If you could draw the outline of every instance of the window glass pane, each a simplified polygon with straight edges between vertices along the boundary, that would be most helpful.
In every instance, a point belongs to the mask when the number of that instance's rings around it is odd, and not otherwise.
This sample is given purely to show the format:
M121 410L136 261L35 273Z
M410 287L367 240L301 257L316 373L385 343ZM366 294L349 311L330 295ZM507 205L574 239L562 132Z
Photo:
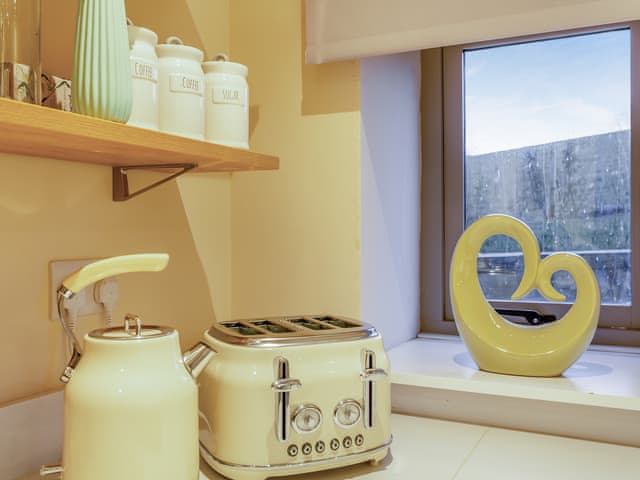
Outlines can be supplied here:
M539 240L543 255L559 251L574 251L583 256L592 266L600 283L603 304L631 304L630 198L630 31L622 30L464 51L465 111L465 227L486 214L505 213L520 218L530 226ZM518 284L522 269L522 261L517 244L509 238L494 237L485 243L478 262L480 279L487 296L492 299L509 299ZM575 298L575 284L567 273L554 274L553 284L571 300ZM535 291L529 299L543 300Z

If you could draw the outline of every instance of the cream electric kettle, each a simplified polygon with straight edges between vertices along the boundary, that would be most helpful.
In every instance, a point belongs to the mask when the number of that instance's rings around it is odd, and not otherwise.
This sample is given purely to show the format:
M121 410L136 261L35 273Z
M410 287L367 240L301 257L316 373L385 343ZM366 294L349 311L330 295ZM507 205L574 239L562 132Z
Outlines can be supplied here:
M65 382L63 467L44 467L42 474L62 472L65 480L197 480L199 476L197 386L193 379L206 364L213 353L197 347L182 356L176 331L167 327L144 325L135 315L127 315L123 326L92 331L85 336L84 351L61 315L62 326L73 343L74 353L61 378ZM142 254L110 258L87 265L63 281L59 291L59 313L64 313L64 301L88 285L110 276L131 272L162 271L170 260L168 254Z

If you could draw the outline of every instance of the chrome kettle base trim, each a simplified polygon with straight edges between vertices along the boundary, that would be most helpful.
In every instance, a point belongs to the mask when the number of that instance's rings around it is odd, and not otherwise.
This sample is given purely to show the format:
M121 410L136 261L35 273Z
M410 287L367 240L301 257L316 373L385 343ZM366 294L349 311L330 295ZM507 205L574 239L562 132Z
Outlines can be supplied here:
M251 465L237 464L220 460L211 454L204 445L200 441L200 453L207 464L212 468L225 476L232 472L240 474L245 473L249 475L245 478L265 478L273 476L281 476L312 472L327 469L344 467L368 461L373 461L377 462L383 459L384 457L377 459L373 457L384 452L391 446L393 439L392 435L385 443L377 447L363 451L303 462L268 465Z

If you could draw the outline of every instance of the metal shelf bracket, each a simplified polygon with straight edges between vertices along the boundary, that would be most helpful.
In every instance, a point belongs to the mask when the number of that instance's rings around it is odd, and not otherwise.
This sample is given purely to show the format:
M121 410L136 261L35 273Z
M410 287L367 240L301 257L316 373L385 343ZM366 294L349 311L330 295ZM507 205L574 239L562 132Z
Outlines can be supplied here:
M120 166L112 167L113 191L113 201L126 201L150 190L179 176L196 167L198 164L186 163L177 163L175 164L167 164L136 166L137 165L127 166ZM164 178L138 190L133 192L130 191L128 181L127 174L129 170L166 170L168 169L179 169L179 171L173 173Z

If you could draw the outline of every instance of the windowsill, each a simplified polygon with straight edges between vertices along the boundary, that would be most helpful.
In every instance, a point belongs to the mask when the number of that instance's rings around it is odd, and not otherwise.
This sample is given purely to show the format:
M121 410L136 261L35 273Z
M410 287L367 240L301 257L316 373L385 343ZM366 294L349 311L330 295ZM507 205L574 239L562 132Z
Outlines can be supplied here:
M638 416L640 412L640 348L613 348L607 351L601 347L592 347L560 378L536 378L501 375L479 371L459 337L443 335L426 335L389 350L392 367L392 405L394 412L522 430L608 442L626 445L640 446L638 431Z

